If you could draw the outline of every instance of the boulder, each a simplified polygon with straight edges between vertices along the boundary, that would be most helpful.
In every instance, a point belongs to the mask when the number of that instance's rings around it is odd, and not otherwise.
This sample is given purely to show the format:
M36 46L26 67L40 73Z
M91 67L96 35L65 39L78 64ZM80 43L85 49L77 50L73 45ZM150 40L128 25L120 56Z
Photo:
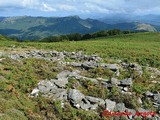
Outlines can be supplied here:
M73 104L77 104L81 102L83 98L84 100L85 96L78 90L74 89L70 89L69 92L68 96L69 102L70 100Z
M60 89L62 90L58 90L60 91L58 92L53 96L53 100L62 100L60 101L65 100L67 100L67 90L65 89Z
M98 63L94 62L90 62L86 61L83 63L82 63L81 67L87 70L89 69L93 69L98 67L99 66Z
M68 78L62 78L59 80L55 80L53 81L55 85L56 85L60 88L65 88L66 86L67 83L68 85Z
M90 101L91 104L95 104L95 103L99 105L105 105L105 101L103 99L89 96L85 96L86 99Z
M125 109L125 104L123 103L120 103L116 104L116 106L115 111L120 112L124 112L126 108Z
M132 83L132 78L128 78L128 79L121 80L120 83L121 86L132 86L133 82Z
M120 69L118 68L117 64L105 64L105 66L103 66L111 70L116 72L116 71Z
M74 67L81 67L82 65L82 63L72 62L69 64L72 65Z
M115 78L111 78L111 84L114 85L119 85L120 83L120 81L119 80Z
M105 100L106 104L106 109L112 111L114 110L116 106L116 102L112 101L108 99Z

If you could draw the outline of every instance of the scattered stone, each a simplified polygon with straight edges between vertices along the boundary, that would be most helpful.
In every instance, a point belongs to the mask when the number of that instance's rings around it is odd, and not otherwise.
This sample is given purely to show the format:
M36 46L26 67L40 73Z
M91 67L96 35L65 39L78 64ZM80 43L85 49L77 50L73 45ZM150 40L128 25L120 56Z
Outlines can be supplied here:
M85 98L91 102L92 104L96 104L95 103L99 105L105 105L105 101L103 99L99 98L97 98L89 96L85 96Z
M120 85L125 86L132 86L133 82L132 84L132 78L127 78L129 79L125 79L120 81Z
M120 112L124 112L126 108L125 109L125 104L123 103L120 103L116 104L116 106L115 111Z
M124 87L123 90L126 92L128 92L128 87Z
M87 62L82 63L81 67L85 69L85 70L97 68L99 65L95 62L89 62L85 61Z
M120 81L119 80L115 78L111 78L111 84L114 85L120 85Z
M153 97L154 94L152 92L148 91L144 94L148 97Z
M116 102L112 101L108 99L105 100L106 104L106 109L111 111L115 111L114 110L116 106Z
M74 89L70 89L69 92L68 97L70 101L74 104L77 104L81 102L83 98L84 100L85 96L78 90Z
M143 103L140 97L139 97L137 101L141 106Z
M31 95L31 96L36 97L38 96L39 90L40 89L36 88L32 90Z

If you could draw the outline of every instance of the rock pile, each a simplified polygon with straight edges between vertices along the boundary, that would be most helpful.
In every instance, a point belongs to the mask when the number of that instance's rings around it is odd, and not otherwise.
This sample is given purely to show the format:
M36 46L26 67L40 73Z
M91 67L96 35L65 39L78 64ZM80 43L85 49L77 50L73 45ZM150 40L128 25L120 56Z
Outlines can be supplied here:
M127 117L126 119L134 119L134 116L133 116L136 112L136 110L128 108L124 103L119 103L111 100L107 98L106 99L98 98L91 96L86 95L81 92L78 88L77 86L81 86L83 85L79 82L82 81L90 81L96 85L101 85L110 92L111 92L111 88L116 87L121 92L119 93L125 94L129 96L133 95L132 90L134 79L135 76L131 76L128 78L120 80L118 78L121 74L120 70L121 71L133 70L136 71L138 76L142 76L143 74L143 70L141 66L135 63L125 63L123 62L112 64L103 63L103 59L96 55L86 55L81 52L64 52L50 51L48 52L34 50L36 51L26 52L22 54L7 54L7 56L11 58L16 60L20 60L26 58L31 58L42 59L57 63L58 64L59 62L60 68L62 65L66 66L70 66L79 70L72 70L72 72L67 70L64 70L58 74L56 78L48 80L44 80L40 81L35 89L31 92L30 97L37 97L41 95L47 98L50 98L55 101L59 100L63 102L68 102L74 107L78 109L89 110L95 110L101 107L110 111L124 112L126 110L133 113L133 115ZM107 69L115 73L114 76L109 79L99 78L91 78L81 75L82 71L87 71L91 69L96 69L98 68ZM146 99L152 102L153 107L158 111L155 112L160 113L160 94L159 92L153 93L149 91L144 94L145 98ZM154 68L149 67L146 69L152 73L152 78L156 78L156 77L160 76L160 71ZM140 99L140 97L136 99L141 106L138 110L140 112L147 112L151 110L145 110L142 105L143 103L142 96ZM78 81L76 84L72 85L73 87L68 89L69 79L73 78ZM160 119L157 115L154 119L156 120ZM72 61L72 62L65 61L68 60L68 59ZM156 83L158 83L157 80ZM150 117L152 116L147 116Z

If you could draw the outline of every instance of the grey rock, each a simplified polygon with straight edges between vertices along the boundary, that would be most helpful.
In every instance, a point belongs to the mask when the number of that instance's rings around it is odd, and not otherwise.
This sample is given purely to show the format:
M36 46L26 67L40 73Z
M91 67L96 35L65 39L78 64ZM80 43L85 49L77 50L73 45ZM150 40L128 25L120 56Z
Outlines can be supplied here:
M68 85L68 78L61 78L61 80L56 80L54 81L55 85L56 85L61 88L65 88L66 86L67 83Z
M129 114L131 111L132 114L127 117L132 120L133 119L136 112L134 109L127 109L129 108L126 109Z
M160 104L160 92L159 94L155 94L154 96L154 100L157 101L158 104Z
M132 86L133 82L132 83L132 78L127 78L129 79L125 79L120 81L120 85L125 86Z
M40 89L36 88L32 90L31 95L32 96L37 97L39 92L39 90Z
M112 101L108 99L105 100L106 104L106 109L112 111L114 110L116 106L116 102Z
M51 88L49 87L42 86L38 86L39 91L44 94L45 94L49 92L50 92Z
M64 100L67 100L67 90L65 89L61 89L61 91L56 93L53 98L53 100L62 100L60 101Z
M105 105L105 101L103 99L89 96L85 96L85 98L91 102L91 104L95 104L95 103L99 105Z
M115 111L122 112L124 112L126 108L125 109L125 104L123 103L120 103L116 104L116 106Z
M87 110L92 106L90 104L86 104L82 102L79 104L81 109L86 110Z
M89 69L93 69L98 67L99 65L95 62L91 62L85 61L87 62L82 63L81 67L87 70Z
M123 90L126 92L128 92L128 87L124 87Z
M70 89L69 91L68 98L73 104L77 104L81 102L83 98L84 100L85 96L78 90L74 89Z
M147 67L147 70L151 73L153 78L155 78L159 76L160 76L160 72L157 68Z
M123 91L120 93L127 95L132 95L132 92L127 92Z
M134 69L138 72L139 75L142 75L143 73L142 67L139 65L135 63L132 63L128 66Z
M82 63L73 62L69 64L73 66L76 67L81 67L82 65Z
M106 64L106 66L104 66L111 70L116 72L116 71L120 69L118 68L117 64Z
M66 70L67 71L62 71L61 73L57 74L57 79L66 78L67 78L70 73L71 75L71 72Z
M120 81L119 80L115 78L111 78L111 84L114 85L119 85L120 83Z
M148 91L144 94L148 97L153 97L154 94L152 92Z
M90 108L92 110L96 110L98 108L98 104L93 104L95 105L91 105Z
M141 106L143 103L140 97L138 97L137 101Z

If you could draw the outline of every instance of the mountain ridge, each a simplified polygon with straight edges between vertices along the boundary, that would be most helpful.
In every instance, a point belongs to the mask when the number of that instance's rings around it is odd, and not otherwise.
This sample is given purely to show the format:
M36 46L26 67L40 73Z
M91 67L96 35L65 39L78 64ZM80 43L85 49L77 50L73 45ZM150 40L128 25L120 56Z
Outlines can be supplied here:
M136 24L133 22L112 24L108 24L102 21L94 19L89 18L85 19L79 18L81 17L74 15L76 16L56 17L44 17L40 16L36 17L28 16L6 17L0 17L0 34L6 35L10 37L16 37L23 40L24 39L30 39L32 40L37 39L41 39L45 37L52 36L67 34L78 33L84 34L96 32L102 30L109 30L113 29L128 30L134 31L138 30L151 31L156 32L159 27L148 24L142 23L136 23ZM137 28L140 27L142 28Z

